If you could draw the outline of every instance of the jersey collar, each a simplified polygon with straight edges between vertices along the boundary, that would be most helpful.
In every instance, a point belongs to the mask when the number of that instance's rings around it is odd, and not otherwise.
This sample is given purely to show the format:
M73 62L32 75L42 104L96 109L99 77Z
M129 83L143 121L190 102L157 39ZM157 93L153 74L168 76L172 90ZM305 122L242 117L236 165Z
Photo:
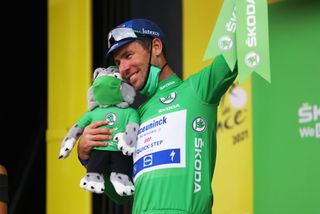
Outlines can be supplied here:
M173 74L169 76L169 77L165 79L160 82L159 83L158 87L155 94L164 93L173 88L177 87L182 81L174 72Z

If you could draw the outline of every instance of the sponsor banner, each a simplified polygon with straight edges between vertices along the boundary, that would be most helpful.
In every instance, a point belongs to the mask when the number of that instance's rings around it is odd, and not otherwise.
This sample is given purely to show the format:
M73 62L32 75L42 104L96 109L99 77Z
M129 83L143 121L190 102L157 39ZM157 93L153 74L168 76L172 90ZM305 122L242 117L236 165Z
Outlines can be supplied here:
M239 78L239 82L242 83L254 72L258 73L262 78L271 83L270 70L269 47L268 24L268 19L267 0L225 0L221 9L220 13L203 58L204 61L214 57L219 54L222 54L225 58L232 71L238 59Z
M314 104L313 104L306 102L301 105L298 110L299 135L301 139L320 139L320 105Z
M225 0L221 10L216 24L205 53L202 60L206 60L214 57L219 54L222 54L226 60L232 71L236 63L236 15L235 0Z
M271 82L270 73L269 47L268 24L268 4L266 0L237 0L236 3L237 12L236 10L237 22L237 54L239 70L239 78L240 84L249 76L254 72L258 73L261 77L265 79L266 81Z
M320 172L319 168L320 158L320 141L319 134L320 112L319 86L320 74L319 54L320 40L314 38L320 38L320 29L317 24L320 23L320 14L315 6L320 6L319 1L315 1L312 6L302 0L298 5L292 1L283 1L268 6L269 16L269 27L272 32L270 36L270 49L272 64L272 81L277 84L266 84L264 80L256 75L252 75L252 85L254 145L254 213L288 213L292 214L305 213L320 213L319 199L320 195Z

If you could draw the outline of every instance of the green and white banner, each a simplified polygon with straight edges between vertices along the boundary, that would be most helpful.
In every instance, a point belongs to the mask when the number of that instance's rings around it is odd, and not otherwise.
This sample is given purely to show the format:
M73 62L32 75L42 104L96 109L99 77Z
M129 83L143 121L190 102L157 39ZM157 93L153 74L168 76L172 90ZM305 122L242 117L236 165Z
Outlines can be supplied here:
M270 72L269 48L268 19L267 0L225 0L222 7L216 24L203 58L205 60L209 59L221 53L225 58L230 68L233 69L238 60L239 78L240 83L250 76L252 72L256 72L267 81L271 83Z
M236 52L236 15L235 0L225 0L219 15L214 31L211 35L211 37L203 59L204 60L210 59L219 54L222 54L225 58L230 68L232 71L237 61Z
M242 82L253 72L257 73L262 77L269 82L271 81L270 77L269 48L268 23L268 12L267 8L268 6L266 0L236 0L237 14L237 54L239 69L239 81Z

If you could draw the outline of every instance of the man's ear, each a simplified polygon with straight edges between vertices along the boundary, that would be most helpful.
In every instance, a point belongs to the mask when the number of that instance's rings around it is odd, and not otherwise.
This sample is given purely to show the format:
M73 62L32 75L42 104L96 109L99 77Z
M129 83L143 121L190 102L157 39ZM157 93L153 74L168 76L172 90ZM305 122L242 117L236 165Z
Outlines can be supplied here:
M162 53L163 47L163 45L160 39L156 38L155 37L152 41L152 43L153 53L158 56Z

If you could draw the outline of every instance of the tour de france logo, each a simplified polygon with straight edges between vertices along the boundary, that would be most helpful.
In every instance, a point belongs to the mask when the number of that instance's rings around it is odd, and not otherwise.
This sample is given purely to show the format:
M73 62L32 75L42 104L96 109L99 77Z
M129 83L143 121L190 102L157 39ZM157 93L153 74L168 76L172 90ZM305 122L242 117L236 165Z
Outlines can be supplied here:
M106 121L108 122L107 125L111 126L115 124L117 119L116 114L115 114L111 112L112 113L108 113L106 116Z
M257 53L253 51L251 51L247 53L245 57L245 63L248 67L252 68L257 66L258 64L259 66L260 60L260 55Z
M206 121L201 117L197 117L197 118L193 120L192 126L193 130L198 131L196 132L201 132L205 130L206 126Z
M220 38L218 42L218 47L221 49L219 50L225 51L230 50L233 46L233 41L231 37L227 35L220 37Z
M176 98L176 92L173 92L167 96L163 97L160 98L161 103L165 104L169 104L173 102Z
M246 106L247 102L247 95L246 91L242 88L237 86L232 87L232 89L229 96L229 101L231 105L234 109L242 109Z

